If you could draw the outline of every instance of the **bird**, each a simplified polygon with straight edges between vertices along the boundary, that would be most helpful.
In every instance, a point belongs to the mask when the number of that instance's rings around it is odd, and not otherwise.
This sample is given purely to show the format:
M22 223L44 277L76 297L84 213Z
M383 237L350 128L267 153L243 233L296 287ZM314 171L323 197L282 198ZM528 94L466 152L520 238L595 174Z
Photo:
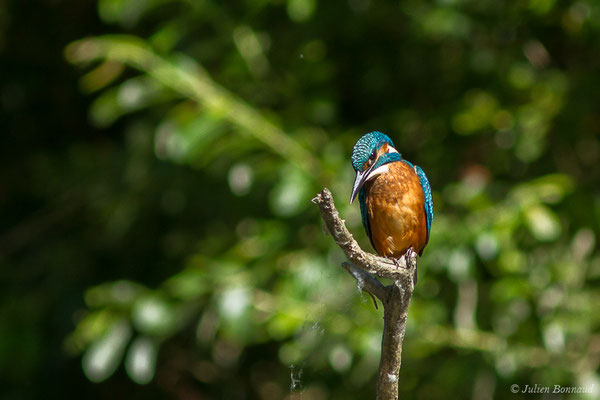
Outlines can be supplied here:
M429 240L433 216L433 202L430 185L426 175L422 169L403 158L387 135L378 131L373 131L362 136L356 143L352 151L351 162L356 174L351 194L350 205L358 196L363 225L373 247L380 256L396 260L403 256L410 258L415 251L420 257ZM417 273L415 268L413 283L417 283Z

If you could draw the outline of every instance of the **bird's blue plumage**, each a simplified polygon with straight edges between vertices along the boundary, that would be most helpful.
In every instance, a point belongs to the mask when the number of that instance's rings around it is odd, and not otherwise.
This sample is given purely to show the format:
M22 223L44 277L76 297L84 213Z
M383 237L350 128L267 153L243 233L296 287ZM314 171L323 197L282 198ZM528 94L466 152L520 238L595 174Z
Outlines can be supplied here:
M425 207L427 227L427 242L429 239L431 226L433 219L433 203L430 185L425 173L419 166L415 166L415 170L419 178L421 185L425 198Z
M359 193L359 200L361 215L362 222L366 232L367 236L371 239L371 235L370 230L369 223L367 215L368 215L366 203L366 192L364 188L363 187Z
M394 147L393 143L389 137L381 132L377 131L373 131L362 136L357 142L354 147L351 161L355 170L361 170L363 166L368 160L372 153L382 145L386 143Z
M386 153L377 159L377 160L373 168L374 169L376 169L381 166L395 161L400 161L402 160L402 156L398 153Z

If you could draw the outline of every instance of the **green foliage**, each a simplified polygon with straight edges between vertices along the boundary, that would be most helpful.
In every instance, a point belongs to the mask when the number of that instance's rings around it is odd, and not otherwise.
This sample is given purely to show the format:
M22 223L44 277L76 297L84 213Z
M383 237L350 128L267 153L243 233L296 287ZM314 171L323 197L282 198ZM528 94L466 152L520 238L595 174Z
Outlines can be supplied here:
M379 357L382 314L339 266L345 257L323 233L318 213L309 200L324 186L331 188L341 213L366 250L371 248L361 226L358 206L348 204L353 176L349 158L353 143L365 132L376 129L388 133L404 156L427 171L433 189L435 218L429 244L419 262L419 282L411 305L400 379L401 398L520 398L509 391L512 384L582 386L600 388L598 369L600 316L594 306L600 298L600 258L599 127L596 106L598 80L592 55L599 51L600 8L591 1L564 2L408 1L397 3L356 0L340 3L311 0L236 2L156 0L99 0L96 9L105 33L81 38L65 46L64 57L78 69L80 89L89 101L89 122L101 138L71 137L58 149L40 149L25 159L30 180L25 198L50 204L48 214L68 223L62 234L24 249L3 247L20 227L8 231L0 245L9 266L26 269L37 264L53 265L57 288L67 288L77 300L69 309L53 305L48 312L68 312L76 321L61 337L64 353L79 358L86 379L110 387L136 385L119 377L124 372L135 383L152 387L152 397L247 398L372 398ZM16 342L16 328L0 335L0 347ZM60 279L85 269L90 277ZM9 187L25 191L16 179ZM6 201L4 209L17 209L17 205ZM15 314L7 304L1 315Z

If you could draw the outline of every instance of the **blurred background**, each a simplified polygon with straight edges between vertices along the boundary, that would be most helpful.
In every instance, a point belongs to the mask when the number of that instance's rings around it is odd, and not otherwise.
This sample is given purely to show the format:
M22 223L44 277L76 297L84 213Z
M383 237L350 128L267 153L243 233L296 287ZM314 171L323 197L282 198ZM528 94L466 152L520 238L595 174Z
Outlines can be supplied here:
M419 263L419 281L410 309L400 380L400 397L409 399L592 398L600 396L600 255L598 248L600 217L600 4L592 0L563 1L429 0L382 1L266 0L227 2L204 0L0 0L0 281L0 396L4 399L373 399L383 321L382 312L340 267L344 255L322 231L318 210L309 200L324 186L330 187L344 219L366 249L372 250L361 225L358 206L348 204L354 174L349 159L352 146L361 135L375 129L389 134L404 157L425 169L433 188L435 216L430 243ZM545 396L510 392L511 385L593 387L596 394Z

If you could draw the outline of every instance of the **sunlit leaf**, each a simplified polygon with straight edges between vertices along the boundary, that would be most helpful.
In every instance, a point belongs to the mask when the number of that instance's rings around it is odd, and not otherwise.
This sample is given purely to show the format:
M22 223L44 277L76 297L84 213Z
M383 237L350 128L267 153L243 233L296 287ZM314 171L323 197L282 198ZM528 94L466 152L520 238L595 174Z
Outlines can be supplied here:
M156 365L157 350L156 345L150 338L144 336L135 338L129 347L125 362L125 367L128 374L132 380L139 384L148 384L153 378L155 373Z
M113 325L109 331L101 338L93 343L85 352L82 359L83 370L87 378L94 382L100 382L111 376L115 371L119 365L123 356L125 348L131 336L131 328L127 322L121 320Z
M529 228L533 235L540 241L551 241L557 238L561 232L561 227L560 222L554 213L548 208L540 205L529 208L526 212L526 215Z
M132 320L137 330L144 333L158 335L164 334L172 330L177 321L174 307L159 295L150 295L141 298L135 303L132 312Z

